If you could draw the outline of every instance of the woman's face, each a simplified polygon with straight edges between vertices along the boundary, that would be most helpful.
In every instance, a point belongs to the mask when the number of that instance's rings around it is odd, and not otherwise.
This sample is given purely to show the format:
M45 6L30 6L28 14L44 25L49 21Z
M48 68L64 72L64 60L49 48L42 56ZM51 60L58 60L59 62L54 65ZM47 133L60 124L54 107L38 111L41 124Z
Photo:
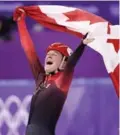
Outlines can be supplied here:
M53 50L52 50L48 52L45 58L45 66L44 66L46 73L50 73L56 71L59 67L62 61L63 57L61 53L57 51Z

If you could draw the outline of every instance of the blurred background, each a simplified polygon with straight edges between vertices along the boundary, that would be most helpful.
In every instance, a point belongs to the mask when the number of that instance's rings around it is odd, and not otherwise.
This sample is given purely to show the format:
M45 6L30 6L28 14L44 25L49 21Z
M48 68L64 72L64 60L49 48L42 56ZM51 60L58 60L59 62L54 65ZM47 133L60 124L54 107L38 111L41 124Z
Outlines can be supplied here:
M96 2L88 1L78 1L74 2L70 1L66 2L62 1L46 2L29 1L29 2L0 2L0 135L24 135L26 123L27 123L28 117L29 106L32 94L34 90L35 86L31 71L28 62L24 53L21 47L19 36L16 24L12 19L13 12L16 7L26 5L62 5L75 7L86 10L102 17L106 19L113 24L119 24L119 5L117 1ZM118 135L119 129L119 115L118 110L119 106L118 99L116 95L115 90L106 70L101 56L90 48L87 47L75 70L74 79L71 86L69 93L59 120L56 127L56 135ZM36 50L41 61L44 64L45 51L48 45L54 42L62 42L68 45L74 50L80 42L79 38L69 34L60 32L52 31L48 29L41 26L31 19L27 18L26 20L28 28L32 38L35 45Z

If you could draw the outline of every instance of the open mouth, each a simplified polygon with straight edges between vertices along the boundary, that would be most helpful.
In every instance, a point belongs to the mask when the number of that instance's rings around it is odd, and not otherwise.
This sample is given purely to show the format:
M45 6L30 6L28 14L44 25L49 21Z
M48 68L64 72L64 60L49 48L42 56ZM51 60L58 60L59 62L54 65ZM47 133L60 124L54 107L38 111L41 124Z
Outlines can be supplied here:
M54 63L50 61L49 62L48 60L47 65L52 65Z

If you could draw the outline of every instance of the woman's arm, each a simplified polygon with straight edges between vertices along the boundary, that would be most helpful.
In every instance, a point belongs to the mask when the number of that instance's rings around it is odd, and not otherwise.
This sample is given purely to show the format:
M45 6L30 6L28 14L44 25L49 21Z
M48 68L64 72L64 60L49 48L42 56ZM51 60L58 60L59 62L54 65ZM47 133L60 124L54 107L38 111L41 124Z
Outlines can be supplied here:
M95 39L85 39L87 35L83 38L83 39L80 44L73 53L68 59L67 63L63 72L63 73L60 78L60 87L64 92L68 92L69 87L72 80L72 76L73 76L74 69L79 60L82 56L86 46L87 43L88 45L88 43L93 41ZM67 85L69 86L66 86Z
M86 38L88 34L86 34L83 38L81 42L78 47L77 47L73 53L68 59L64 72L64 74L69 73L70 70L70 72L73 71L80 58L81 58L85 49L86 45L94 40L95 39L88 39Z
M24 51L30 64L34 78L36 82L37 82L39 75L39 74L44 72L44 69L40 62L35 50L34 45L27 29L24 17L20 16L22 17L17 21L18 27L20 38L21 44Z
M72 71L75 67L82 55L85 49L86 46L82 41L78 47L77 47L73 53L68 59L64 72L68 72L70 69Z

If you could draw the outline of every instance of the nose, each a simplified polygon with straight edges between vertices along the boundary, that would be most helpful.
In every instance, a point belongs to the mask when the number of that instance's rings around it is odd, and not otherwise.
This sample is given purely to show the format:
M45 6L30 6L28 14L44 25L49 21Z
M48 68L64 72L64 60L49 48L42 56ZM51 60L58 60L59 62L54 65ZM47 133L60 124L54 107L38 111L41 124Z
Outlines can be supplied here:
M46 57L48 58L45 60L52 60L52 55L50 55Z

